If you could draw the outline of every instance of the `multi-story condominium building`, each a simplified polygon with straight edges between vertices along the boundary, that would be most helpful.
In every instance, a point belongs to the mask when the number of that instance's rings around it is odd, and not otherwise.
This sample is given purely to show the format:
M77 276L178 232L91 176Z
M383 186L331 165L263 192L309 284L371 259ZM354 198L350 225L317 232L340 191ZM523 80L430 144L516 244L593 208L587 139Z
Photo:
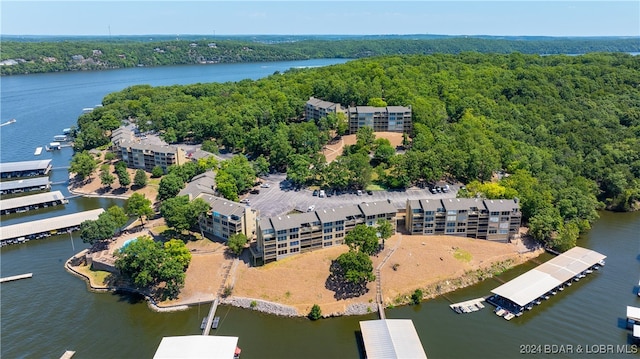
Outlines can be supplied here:
M453 199L433 199L407 200L406 219L406 229L410 234L431 235L455 235L501 242L508 242L512 236L518 232L521 222L521 213L518 199L506 200L494 200L471 198L455 198Z
M321 118L326 116L331 113L343 112L340 104L330 102L319 99L312 97L310 97L305 106L305 118L307 121L312 120L318 120Z
M412 112L411 107L397 106L378 107L366 106L347 107L347 115L349 123L349 134L355 134L359 128L365 126L373 128L374 132L381 132L386 131L390 132L411 133L412 129Z
M206 216L202 216L199 221L200 227L204 235L210 238L211 237L225 241L229 239L232 235L242 233L250 240L255 236L256 226L257 211L245 205L222 198L204 193L198 197L204 200L210 205L211 209Z
M395 231L397 209L388 201L374 202L298 214L284 215L259 219L256 227L257 241L256 252L253 252L254 257L263 259L264 263L275 261L296 254L343 244L344 236L359 223L374 227L379 219L386 219L391 223Z
M204 236L221 240L226 241L231 235L241 233L246 235L249 240L255 237L257 211L248 206L215 196L215 175L213 171L208 171L194 177L178 194L178 196L187 195L190 201L199 198L207 202L211 208L206 215L201 217L199 221L200 228Z
M181 165L185 163L186 159L184 151L180 148L175 146L149 144L126 140L121 140L114 148L122 160L131 168L142 168L150 173L155 166L160 166L166 172L167 168L172 165Z

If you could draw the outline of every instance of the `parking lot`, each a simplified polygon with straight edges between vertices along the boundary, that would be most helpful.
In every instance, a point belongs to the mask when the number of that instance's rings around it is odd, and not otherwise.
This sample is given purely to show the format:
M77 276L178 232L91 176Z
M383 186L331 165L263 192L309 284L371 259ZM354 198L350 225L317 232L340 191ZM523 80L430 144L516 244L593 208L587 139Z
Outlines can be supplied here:
M364 192L361 196L349 193L322 198L313 195L313 191L308 189L301 189L297 191L286 187L286 174L273 174L268 177L262 178L263 183L267 183L270 188L257 187L259 194L248 194L241 197L243 199L248 199L251 207L260 211L260 217L270 217L285 214L295 210L305 213L310 206L315 206L314 210L318 210L334 208L366 202L383 201L389 199L396 208L406 208L406 199L423 199L456 198L457 186L451 186L449 193L431 193L429 189L411 188L401 191L373 191L371 195Z

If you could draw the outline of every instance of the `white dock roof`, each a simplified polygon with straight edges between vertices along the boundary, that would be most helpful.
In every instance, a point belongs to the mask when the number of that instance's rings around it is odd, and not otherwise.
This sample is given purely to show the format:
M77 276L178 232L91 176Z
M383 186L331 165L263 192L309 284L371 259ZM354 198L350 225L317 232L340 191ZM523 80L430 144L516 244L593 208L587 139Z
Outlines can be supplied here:
M51 192L43 193L32 195L0 200L0 209L5 210L23 207L47 202L51 202L59 200L64 202L65 198L60 191Z
M163 337L161 342L153 358L156 359L174 359L178 358L191 359L233 359L237 347L238 337L222 336L213 336L192 335L186 336Z
M11 190L16 189L33 187L48 186L50 182L48 177L36 177L34 178L26 178L18 180L12 181L6 181L0 182L0 190Z
M51 159L45 160L38 160L28 161L14 162L0 163L0 172L12 172L19 171L40 170L40 169L44 170L48 168L51 163Z
M636 321L640 321L640 308L631 306L627 306L627 318L632 319Z
M606 258L606 256L592 250L580 247L575 247L567 251L531 270L496 288L491 292L507 299L521 306L525 306L546 293L568 281L577 275Z
M360 321L360 326L365 347L366 355L367 359L374 359L378 358L383 359L406 358L418 359L427 357L412 321L408 319L385 319L381 320Z
M92 210L65 215L39 220L0 227L0 240L4 240L23 237L30 234L39 233L55 230L62 228L80 225L84 220L96 220L101 213L105 210L100 208Z

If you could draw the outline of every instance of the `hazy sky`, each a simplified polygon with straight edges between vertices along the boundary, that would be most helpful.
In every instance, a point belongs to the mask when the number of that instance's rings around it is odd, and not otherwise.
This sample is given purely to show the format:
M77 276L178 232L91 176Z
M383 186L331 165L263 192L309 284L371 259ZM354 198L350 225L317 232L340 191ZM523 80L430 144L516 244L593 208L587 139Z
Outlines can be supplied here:
M1 0L0 5L1 33L15 35L110 35L189 34L245 35L250 34L424 34L465 35L533 35L556 36L640 36L640 1L440 1L235 1L90 1L32 1L28 0L12 1Z

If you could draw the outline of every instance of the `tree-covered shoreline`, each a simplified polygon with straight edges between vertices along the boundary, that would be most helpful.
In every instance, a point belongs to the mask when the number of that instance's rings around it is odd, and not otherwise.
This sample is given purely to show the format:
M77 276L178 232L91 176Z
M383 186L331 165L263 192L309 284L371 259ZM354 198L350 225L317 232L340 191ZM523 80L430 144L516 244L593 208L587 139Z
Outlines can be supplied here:
M569 248L597 217L596 209L633 210L640 199L640 113L637 105L640 101L640 58L626 54L596 53L583 56L461 53L457 54L391 56L351 61L344 64L312 69L294 69L258 80L162 87L136 86L105 96L102 107L78 118L77 150L93 148L109 143L108 134L126 119L134 120L143 131L156 130L171 142L187 140L198 142L209 141L227 150L245 154L250 159L260 159L273 170L285 171L301 185L316 185L327 188L365 187L374 181L383 187L398 188L447 178L468 183L467 195L480 195L490 198L520 198L523 217L536 238L555 248ZM305 103L311 96L342 104L367 104L370 100L383 98L388 105L412 106L414 131L404 153L378 157L375 149L386 144L364 134L335 161L328 163L318 152L331 137L331 128L324 122L306 122L301 118ZM493 175L499 172L507 174L497 182Z
M82 71L127 68L139 66L157 66L298 60L314 58L361 58L385 55L446 53L453 54L469 51L505 54L515 52L526 54L581 54L595 52L640 52L640 39L621 37L588 38L464 37L426 37L419 35L404 35L395 37L332 38L328 37L275 38L258 36L254 41L244 37L234 37L222 39L199 37L178 40L165 37L151 42L136 38L129 39L89 38L85 39L73 38L60 40L41 38L37 41L21 40L14 37L4 38L0 46L1 75L9 75L69 71Z

